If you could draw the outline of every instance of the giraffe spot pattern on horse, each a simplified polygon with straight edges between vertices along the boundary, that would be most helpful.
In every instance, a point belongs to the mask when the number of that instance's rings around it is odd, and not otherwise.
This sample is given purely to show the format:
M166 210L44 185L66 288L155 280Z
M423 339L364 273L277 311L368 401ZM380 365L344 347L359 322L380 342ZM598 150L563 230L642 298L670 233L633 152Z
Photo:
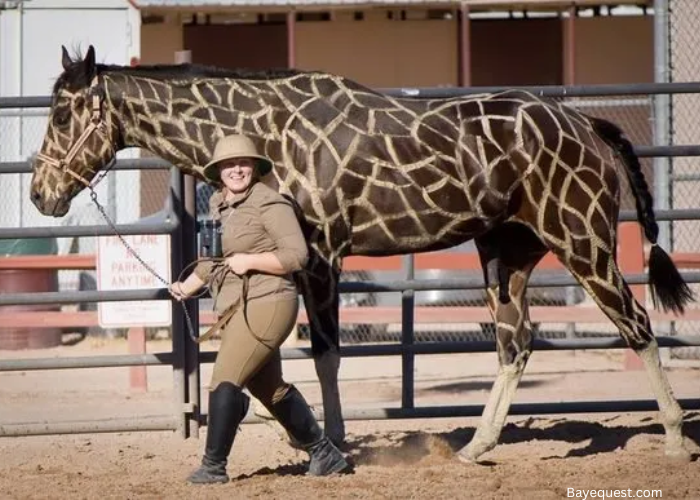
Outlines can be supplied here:
M667 253L656 244L658 232L650 193L632 146L616 125L520 90L445 99L402 99L383 95L346 78L322 72L287 70L260 72L233 71L189 65L127 67L97 64L92 45L83 58L72 58L63 47L63 71L54 85L47 133L34 165L30 196L41 213L61 217L69 211L71 200L125 147L143 147L201 180L201 168L210 160L216 139L227 134L247 134L275 165L269 184L294 200L312 255L298 281L310 321L312 351L322 390L326 433L337 443L345 439L338 382L339 358L338 284L343 258L350 255L382 256L444 249L474 238L483 268L489 307L497 327L498 374L473 439L458 454L462 460L473 461L496 445L519 381L533 348L526 292L529 275L543 256L550 250L577 279L644 362L666 432L666 454L689 460L681 429L683 415L662 368L647 312L634 298L615 260L621 177L627 176L634 195L640 224L652 245L649 268L651 292L656 305L681 313L693 296Z

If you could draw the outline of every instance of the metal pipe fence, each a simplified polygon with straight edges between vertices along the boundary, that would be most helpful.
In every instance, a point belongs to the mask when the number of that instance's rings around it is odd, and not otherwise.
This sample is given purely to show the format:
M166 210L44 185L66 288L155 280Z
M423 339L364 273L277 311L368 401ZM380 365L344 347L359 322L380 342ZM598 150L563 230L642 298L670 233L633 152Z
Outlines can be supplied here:
M588 85L566 85L507 87L499 86L425 88L417 87L376 89L380 92L396 97L437 99L479 94L494 93L510 90L523 90L541 97L563 98L584 97L600 97L630 95L692 94L700 93L700 82L675 82L671 83L606 84ZM3 103L0 99L0 108Z
M14 426L14 431L10 434L5 425L0 425L0 436L8 435L59 433L79 429L89 432L113 432L127 430L149 430L168 429L179 430L183 437L189 436L191 429L189 421L192 414L192 406L186 391L191 372L183 361L186 357L185 346L178 342L173 342L172 352L156 355L173 367L173 384L178 412L174 416L152 419L136 419L124 425L114 422L82 422L68 423L62 422ZM185 198L183 174L162 160L120 160L114 168L122 170L170 169L170 197L166 204L163 222L124 224L115 225L121 235L141 235L168 234L178 244L171 244L172 271L176 277L184 267L181 249L185 243L180 236L182 229L182 205ZM0 294L0 305L57 305L94 302L161 300L171 298L166 289L100 291L8 293ZM0 228L0 239L93 236L106 236L115 234L108 226L89 225L85 226L64 226ZM110 364L109 357L83 357L79 358L65 358L64 368L82 368L90 366L138 366L144 364L145 359L122 360L117 364ZM29 162L0 163L0 174L30 172ZM51 360L15 360L26 365L23 370L53 369ZM174 338L186 338L185 325L175 319L172 329ZM182 316L178 303L173 302L173 319ZM190 242L190 246L194 246L196 242Z
M144 431L179 431L180 424L175 416L152 416L154 417L126 418L114 418L103 420L96 419L87 421L75 420L62 422L30 423L18 423L0 424L0 437L7 437L64 434L99 433L110 433Z
M587 85L575 85L527 86L517 87L517 90L523 90L542 97L570 98L577 97L601 97L627 95L695 94L700 93L700 82L674 82L670 83L605 84ZM473 87L451 87L429 88L417 87L395 88L378 88L377 91L394 97L417 98L448 98L471 95L500 92L514 89L514 87L500 86L475 86ZM48 108L51 104L51 98L47 96L26 96L22 97L0 97L0 109L7 108Z
M107 368L141 366L164 366L173 364L173 354L169 352L158 353L50 358L17 359L0 360L0 371L59 370L81 368ZM443 342L341 346L341 355L348 358L367 357L399 356L408 353L415 355L430 355L460 353L480 353L493 352L495 348L495 341L441 341ZM630 347L620 338L580 339L543 339L535 338L533 342L533 348L539 351L625 349ZM688 336L656 337L659 347L689 347L700 346L700 336ZM285 360L296 360L307 359L312 356L311 348L291 347L282 350L281 357ZM216 353L208 351L199 354L199 360L203 363L211 363L215 361Z
M172 167L168 163L160 159L148 158L138 158L136 159L118 159L110 170L122 171L120 170L164 170ZM18 162L0 162L0 174L23 173L31 173L32 169L30 160Z
M87 422L80 421L33 424L0 424L0 436L61 433L178 430L183 437L197 436L199 425L205 418L199 411L199 364L214 362L215 352L200 353L196 344L187 335L184 316L177 303L173 303L172 352L131 355L0 360L0 371L38 370L169 365L173 367L173 384L176 402L175 414L170 416L153 416L137 419ZM344 412L345 419L422 418L481 415L482 405L415 408L414 393L415 355L490 352L495 350L495 341L414 342L415 293L421 291L483 289L483 279L416 280L412 255L405 258L405 280L340 283L340 293L377 292L401 292L402 343L394 344L340 347L342 357L402 356L402 396L400 408L348 409ZM142 224L121 224L116 227L121 234L171 234L172 276L178 276L186 264L196 257L195 195L194 182L171 168L171 199L163 222ZM64 304L107 301L143 300L161 300L171 298L165 288L158 289L91 292L60 292L0 294L0 305L45 304ZM532 87L523 88L538 95L562 98L601 96L700 93L700 83ZM655 401L594 401L513 405L509 414L527 414L614 411L644 411L656 409ZM0 228L0 239L110 235L114 233L106 226L84 226L80 227ZM535 350L620 349L628 346L619 338L569 339L536 339L533 346ZM478 93L501 91L506 88L387 89L385 93L400 97L423 98L453 97ZM700 145L678 146L636 146L635 150L641 158L700 156ZM49 97L26 97L22 98L0 98L0 108L41 108L50 106ZM168 168L161 159L117 160L114 170L146 170ZM657 220L700 220L700 208L678 210L670 209L657 211ZM571 276L533 276L530 287L552 287L577 285ZM700 336L657 336L660 347L700 346ZM0 163L0 174L31 172L29 161ZM284 348L283 360L311 358L311 348ZM648 283L647 274L630 274L625 277L631 285ZM700 283L700 272L683 272L683 276L690 283ZM681 400L685 409L700 409L700 399ZM196 331L199 327L197 307L193 304L189 310ZM622 211L620 220L637 220L636 211Z
M0 424L0 437L39 435L92 433L137 432L177 430L177 423L174 418L166 416L144 417L137 421L130 419L117 419L67 422L58 422L54 424ZM546 403L515 403L510 406L509 415L539 415L588 413L593 406L600 412L646 412L658 410L656 400L633 400L599 401L591 401ZM448 406L398 407L380 408L351 408L343 412L344 419L350 421L405 419L478 417L482 414L483 405L454 405ZM689 398L677 400L682 409L689 410L700 407L700 399ZM249 413L242 423L260 423L264 420ZM316 410L315 414L318 419L323 419L323 410ZM202 422L207 419L204 415Z

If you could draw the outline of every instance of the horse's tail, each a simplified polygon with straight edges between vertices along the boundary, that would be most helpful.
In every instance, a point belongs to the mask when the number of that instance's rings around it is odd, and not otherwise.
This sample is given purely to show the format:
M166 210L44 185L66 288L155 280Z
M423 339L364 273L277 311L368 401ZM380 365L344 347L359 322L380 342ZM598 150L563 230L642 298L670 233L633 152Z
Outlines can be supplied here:
M611 122L598 118L588 117L596 133L617 152L625 166L629 183L635 199L638 220L644 230L645 236L652 245L649 260L649 281L652 298L655 308L659 305L666 311L671 310L677 313L683 313L685 305L694 299L693 293L681 275L669 255L657 243L659 231L653 208L653 199L648 185L642 172L640 163L631 143L624 135L621 129Z

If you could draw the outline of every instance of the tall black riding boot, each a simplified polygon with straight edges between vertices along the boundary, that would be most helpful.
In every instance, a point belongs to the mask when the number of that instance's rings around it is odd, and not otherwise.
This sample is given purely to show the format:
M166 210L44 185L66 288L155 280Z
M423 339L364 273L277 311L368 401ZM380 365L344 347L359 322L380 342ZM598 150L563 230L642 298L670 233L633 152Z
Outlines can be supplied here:
M323 476L349 469L349 465L342 454L324 433L318 424L312 412L301 393L292 385L283 398L269 408L270 412L282 425L293 439L300 444L310 454L309 475Z
M239 387L227 382L221 382L216 389L209 394L209 402L206 444L201 466L189 476L188 481L195 484L224 483L229 482L229 477L226 472L227 458L230 453L236 433L241 422L247 413L249 404L249 398Z

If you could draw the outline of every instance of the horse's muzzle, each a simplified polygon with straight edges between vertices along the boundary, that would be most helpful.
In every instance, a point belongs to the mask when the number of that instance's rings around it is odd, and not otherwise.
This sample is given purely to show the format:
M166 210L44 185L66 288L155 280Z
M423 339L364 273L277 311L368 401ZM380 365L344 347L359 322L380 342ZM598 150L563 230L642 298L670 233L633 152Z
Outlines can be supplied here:
M70 203L65 201L61 198L55 198L47 199L38 192L33 190L30 195L31 201L42 215L57 217L62 217L66 215L70 208Z

